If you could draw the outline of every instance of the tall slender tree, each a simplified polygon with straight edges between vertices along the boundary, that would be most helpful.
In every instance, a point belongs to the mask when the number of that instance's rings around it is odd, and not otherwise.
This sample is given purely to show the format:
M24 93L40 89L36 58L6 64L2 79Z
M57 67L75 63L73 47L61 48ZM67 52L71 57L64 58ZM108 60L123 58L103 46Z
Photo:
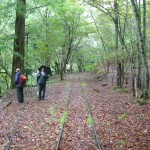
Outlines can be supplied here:
M142 79L142 85L143 97L146 98L148 97L149 81L149 77L148 64L146 58L146 2L147 1L143 0L142 7L143 5L143 20L142 22L142 17L141 17L142 15L138 6L138 3L135 2L135 0L131 0L131 2L133 9L136 21L137 32L137 36L138 40L137 38L139 45L139 56L138 58L140 62L141 60L141 67L142 65L141 69L142 69L141 71L142 75L141 73Z

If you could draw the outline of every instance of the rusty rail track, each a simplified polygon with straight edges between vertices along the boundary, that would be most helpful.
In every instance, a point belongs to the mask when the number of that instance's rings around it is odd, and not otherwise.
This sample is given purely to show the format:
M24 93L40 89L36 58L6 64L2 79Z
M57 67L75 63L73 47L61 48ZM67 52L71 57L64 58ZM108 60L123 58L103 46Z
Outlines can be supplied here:
M59 133L58 140L56 143L55 150L59 150L59 148L62 137L64 130L66 122L65 120L62 124L62 125L61 129ZM71 95L73 88L74 83L73 83L70 91L68 97L66 107L64 112L68 112L70 108L69 105L70 107Z
M96 124L94 123L91 125L95 138L96 146L98 150L104 150L104 147L103 149L101 142L100 144L99 136L96 129ZM94 122L93 116L92 111L91 113L90 107L87 100L86 101L84 90L82 86L80 85L83 102L85 106L89 116L92 118L92 122ZM59 134L58 140L56 144L55 150L59 150L60 142L61 144L62 137L64 130L66 122L65 121L62 125L62 127ZM67 103L65 111L68 112L70 108L69 106L71 101L71 95L73 88L74 87L72 87L69 94L67 101ZM78 80L79 82L79 79Z
M100 144L100 139L96 129L96 125L94 119L93 120L93 115L90 109L90 107L88 101L86 100L84 92L83 87L81 87L82 91L82 95L83 101L88 112L88 114L92 120L92 122L91 126L94 133L96 145L98 150L104 150L104 147L103 149L101 142Z
M25 108L27 104L24 103L23 106L22 105L18 112L18 115L16 119L14 125L13 123L13 128L9 136L8 135L8 140L5 145L3 150L10 150L11 145L13 140L13 138L15 135L19 122L21 119L23 115Z

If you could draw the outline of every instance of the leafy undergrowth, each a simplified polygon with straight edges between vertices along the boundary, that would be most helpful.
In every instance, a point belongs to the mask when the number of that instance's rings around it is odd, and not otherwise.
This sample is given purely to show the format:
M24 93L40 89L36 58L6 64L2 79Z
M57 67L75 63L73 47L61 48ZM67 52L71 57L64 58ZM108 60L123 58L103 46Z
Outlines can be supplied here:
M150 147L150 100L144 105L140 106L136 103L132 102L130 92L122 92L115 90L113 86L109 83L103 87L100 81L94 81L91 76L91 74L78 74L74 75L67 75L66 80L62 81L56 80L56 82L51 82L47 87L46 100L40 102L37 97L38 88L25 88L25 102L27 103L22 118L19 123L11 145L11 150L54 150L61 127L61 119L65 111L67 115L66 123L60 146L60 150L96 150L95 138L91 128L90 118L87 111L82 98L82 87L85 92L85 96L88 101L90 109L92 110L94 120L100 140L104 149L109 150L148 150ZM15 91L9 91L9 93L4 96L3 100L11 100L12 104L7 107L0 113L0 149L3 149L6 144L14 126L19 110L22 106L22 104L17 104ZM66 104L71 88L73 88L70 98L71 100L68 113L65 109ZM74 84L71 83L74 79Z

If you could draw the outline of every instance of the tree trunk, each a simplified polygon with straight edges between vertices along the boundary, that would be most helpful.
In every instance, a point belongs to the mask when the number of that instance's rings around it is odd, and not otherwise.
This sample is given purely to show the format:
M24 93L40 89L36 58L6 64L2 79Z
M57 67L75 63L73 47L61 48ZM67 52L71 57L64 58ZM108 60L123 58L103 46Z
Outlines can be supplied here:
M120 79L121 81L121 85L119 86L123 87L124 81L124 63L121 63L121 79Z
M72 75L73 71L73 65L71 63L70 68L70 72Z
M64 69L63 62L61 62L60 73L60 77L61 81L64 80Z
M142 61L141 63L140 51L138 51L138 70L137 81L137 85L138 89L140 89L141 91L142 87L142 80L141 79L142 75L141 71L142 71L141 65Z
M135 87L135 72L134 63L132 67L132 63L131 65L131 69L132 83L133 94L134 98L136 95L136 91L134 90L138 87Z
M122 86L123 88L123 84L122 71L123 73L122 68L122 63L118 63L117 66L117 86L121 88Z
M107 66L107 73L111 72L110 71L109 68L110 70L110 66L108 61Z
M64 80L64 73L62 69L60 72L60 77L61 81Z
M138 98L138 97L137 84L137 77L135 75L134 80L134 85L135 93L135 97Z
M118 53L118 41L119 43L118 38L118 34L119 36L118 29L118 4L116 0L114 0L114 7L115 17L114 21L115 25L115 46L117 53ZM119 54L116 54L117 56L116 55L117 59L117 86L120 86L121 81L120 80L121 74L120 73L121 69L120 65L121 65L119 61L118 55Z
M60 72L59 64L56 62L55 63L55 68L56 74L59 74Z
M140 49L141 63L142 67L141 65L142 73L142 89L143 93L142 94L144 99L146 99L148 97L149 81L149 73L148 66L146 58L146 44L145 46L146 42L145 43L146 35L146 23L145 19L146 15L145 16L146 12L146 4L145 0L143 0L143 20L144 18L143 23L143 29L141 28L142 25L141 20L141 15L138 9L138 7L134 0L131 0L132 5L134 12L136 20L136 24L138 36L139 47ZM141 31L143 30L143 32Z
M12 82L11 86L14 87L13 81L14 73L16 68L20 68L22 73L24 73L24 63L25 47L25 16L26 4L26 0L17 0L16 17L15 26L15 30L14 47L13 58L12 71L12 75L11 84Z

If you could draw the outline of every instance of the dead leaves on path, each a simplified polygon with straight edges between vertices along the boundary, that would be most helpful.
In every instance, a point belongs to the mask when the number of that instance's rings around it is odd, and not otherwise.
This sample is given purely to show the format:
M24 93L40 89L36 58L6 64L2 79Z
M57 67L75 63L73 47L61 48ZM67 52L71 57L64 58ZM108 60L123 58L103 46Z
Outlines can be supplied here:
M88 115L85 108L80 95L81 92L79 87L78 76L80 76L80 82L84 83L83 87L85 90L86 98L90 105L96 125L97 131L99 135L101 142L103 146L106 150L148 150L150 146L150 101L148 101L146 105L140 106L132 102L130 99L129 93L121 93L113 90L113 88L111 85L103 86L98 82L91 79L91 75L85 74L79 75L72 75L68 76L68 80L51 85L47 87L47 93L46 91L47 99L44 101L40 101L36 98L36 90L32 92L35 97L30 98L30 94L25 100L29 103L25 109L23 116L17 128L17 130L11 146L11 149L17 150L15 149L35 150L39 149L44 150L51 150L55 149L55 145L57 140L61 125L60 124L60 119L64 111L66 103L70 90L71 80L75 79L76 83L73 89L73 94L72 96L73 100L71 104L71 108L68 113L68 117L66 126L65 131L63 137L63 143L59 149L65 150L67 147L67 150L76 149L82 145L82 150L97 150L94 141L94 137L91 129L87 122ZM11 105L7 107L1 112L0 119L0 150L5 145L11 132L12 127L14 123L18 113L18 111L21 106L13 102Z

